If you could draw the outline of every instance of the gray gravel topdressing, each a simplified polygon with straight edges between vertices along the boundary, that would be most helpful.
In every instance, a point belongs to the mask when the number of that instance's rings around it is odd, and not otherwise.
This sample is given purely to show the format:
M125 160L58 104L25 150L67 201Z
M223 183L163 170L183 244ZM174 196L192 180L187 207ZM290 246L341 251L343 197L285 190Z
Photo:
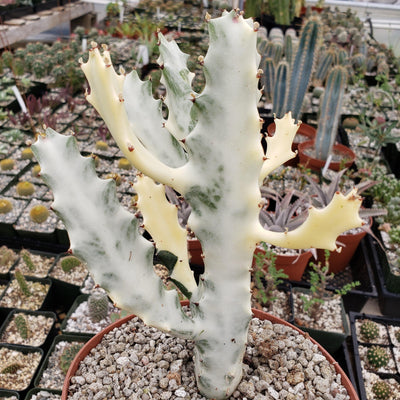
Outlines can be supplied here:
M71 383L68 395L68 400L131 399L205 399L197 390L193 372L192 352L194 347L192 342L174 338L158 330L146 326L135 318L105 335L103 339L80 364L75 376L71 378ZM247 348L243 366L243 379L230 399L289 399L321 399L344 400L349 399L346 389L341 385L341 378L336 373L334 368L318 350L317 346L293 329L283 325L253 319L249 334Z

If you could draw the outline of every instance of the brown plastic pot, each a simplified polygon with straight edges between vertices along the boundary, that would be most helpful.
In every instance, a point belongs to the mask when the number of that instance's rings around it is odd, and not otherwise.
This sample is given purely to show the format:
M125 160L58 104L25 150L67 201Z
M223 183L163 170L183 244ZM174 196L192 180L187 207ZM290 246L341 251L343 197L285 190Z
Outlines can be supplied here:
M298 147L299 163L305 167L311 169L315 171L321 171L325 165L326 161L318 159L306 154L308 150L314 147L314 141L310 140L299 144ZM348 147L338 143L334 145L332 151L340 156L341 160L340 162L331 162L329 165L329 169L336 171L345 168L349 168L353 164L356 157L355 153Z
M282 270L287 275L289 280L294 281L301 281L302 276L305 270L312 255L311 251L300 252L298 255L288 255L276 253L276 257L275 266L277 270ZM254 254L259 254L261 253L265 254L264 250L260 248L256 248ZM253 268L255 265L255 261L253 258Z
M61 400L67 400L70 381L79 367L79 363L89 354L92 349L98 345L106 334L125 323L134 317L134 315L130 315L115 322L96 335L83 346L71 364L65 379L62 391ZM339 365L327 351L313 339L309 337L312 342L317 345L319 350L334 367L337 374L341 375L341 382L346 389L351 400L360 400L350 380ZM275 324L282 324L288 326L297 331L304 336L308 335L293 325L281 319L259 310L252 309L253 315L255 317L262 320L268 320ZM189 301L183 301L181 305L188 305Z
M316 129L312 126L302 122L297 131L292 144L292 151L297 151L299 144L305 141L314 140L316 133ZM299 158L298 153L295 157L287 161L284 165L289 166L296 166L299 162ZM267 126L267 132L269 136L273 136L275 132L275 121Z

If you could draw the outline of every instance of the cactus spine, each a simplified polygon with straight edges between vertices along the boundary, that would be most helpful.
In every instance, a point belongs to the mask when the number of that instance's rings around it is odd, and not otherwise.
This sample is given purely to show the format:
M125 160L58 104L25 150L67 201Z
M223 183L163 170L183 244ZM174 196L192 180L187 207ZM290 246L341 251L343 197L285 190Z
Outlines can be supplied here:
M19 268L15 268L15 278L23 295L28 297L32 295L32 293L29 288L29 286L24 276Z
M63 258L62 259L60 264L63 271L67 273L71 272L73 268L74 268L82 264L82 263L77 257L71 256L67 256Z
M390 385L386 382L382 380L378 380L380 381L375 382L372 387L372 391L376 399L381 400L387 400L391 397L392 393L392 391Z
M317 55L320 37L320 23L319 19L309 19L304 26L300 38L298 47L295 58L292 65L289 89L290 96L288 96L286 107L286 111L291 111L294 119L299 121L303 100L308 88L311 76Z
M315 143L316 157L321 160L327 160L329 154L330 154L336 138L339 119L345 89L347 81L347 71L345 67L339 66L335 66L329 74L327 78L325 89L321 102L319 112L318 126Z
M379 328L377 324L374 321L370 320L366 320L361 324L360 328L360 332L363 339L369 341L378 338L379 334Z
M17 314L14 319L14 322L17 329L22 339L26 339L29 337L29 333L30 333L28 324L27 320L24 316L23 314Z
M267 102L272 102L273 98L273 85L275 81L275 67L274 60L269 57L264 59L262 64L261 67L263 71L262 81L264 94Z
M386 348L379 346L371 346L367 351L367 358L368 362L374 369L378 369L387 365L389 361L390 357Z
M289 80L289 65L287 61L283 61L279 63L276 74L276 77L273 94L273 107L272 111L278 118L282 118L285 114L286 110L286 102Z
M159 34L162 81L166 88L165 104L168 108L168 118L164 120L160 102L153 99L150 83L141 81L136 72L117 74L113 68L109 51L92 43L88 62L81 64L91 88L87 99L99 112L124 155L140 173L134 186L145 228L153 238L157 251L168 251L176 256L176 263L171 269L170 280L183 289L190 300L191 316L185 315L179 303L179 293L164 287L153 267L154 245L141 235L139 220L119 203L114 182L99 179L91 161L81 156L75 138L58 134L50 129L31 147L42 168L42 176L52 188L55 200L53 207L61 214L68 231L73 252L86 262L96 282L107 290L119 307L140 316L144 322L177 336L194 341L194 369L199 390L205 397L222 400L232 394L241 380L248 329L251 318L250 266L256 244L263 241L280 246L294 248L313 247L335 249L338 234L362 223L358 213L361 201L355 190L344 196L337 193L326 208L317 210L312 207L304 224L290 232L274 232L263 229L259 221L260 185L270 173L295 155L291 148L298 126L289 113L276 121L276 131L273 137L267 137L267 150L265 155L260 140L260 124L257 105L260 98L258 69L260 58L256 50L257 28L251 19L246 20L235 10L214 19L207 17L210 39L207 54L201 61L206 79L205 89L199 94L194 93L191 84L194 75L187 68L188 56L180 51L176 43ZM180 226L176 207L167 201L164 185L168 185L184 197L193 210L187 224L202 244L205 271L197 285L190 268L187 247L187 231Z
M22 250L20 253L21 257L22 257L23 261L30 271L35 271L36 269L36 268L31 258L31 257L30 253L26 250Z
M62 352L60 356L59 363L60 368L64 374L66 374L69 368L71 363L74 359L82 347L82 344L76 343L73 342L66 345Z
M108 297L106 293L101 291L98 291L91 294L88 299L88 306L90 318L93 322L98 322L106 318L108 314L109 306L109 301Z

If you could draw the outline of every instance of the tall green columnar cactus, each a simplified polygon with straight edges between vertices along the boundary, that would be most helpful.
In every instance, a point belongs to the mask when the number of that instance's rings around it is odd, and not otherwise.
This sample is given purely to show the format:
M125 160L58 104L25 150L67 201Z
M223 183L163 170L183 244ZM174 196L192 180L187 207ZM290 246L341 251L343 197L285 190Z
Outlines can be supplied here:
M271 58L265 58L262 62L261 67L263 71L262 82L263 90L265 98L267 102L271 103L273 98L273 87L275 80L275 67L274 60Z
M315 87L322 86L328 73L332 66L334 60L335 54L333 50L329 50L329 51L324 52L324 54L319 57L319 61L316 68L313 79L313 84Z
M273 105L272 112L276 117L281 118L285 115L286 111L286 101L288 89L289 81L289 72L290 68L288 62L283 61L278 64L276 75L276 79L274 83L273 98Z
M336 139L338 124L343 98L348 76L346 68L342 66L335 66L329 74L326 81L325 89L320 106L319 113L318 126L315 143L316 155L317 158L323 160L327 160Z
M307 21L303 28L300 38L295 58L293 62L290 80L289 93L287 101L286 110L292 112L294 119L299 121L303 100L309 86L310 81L317 55L320 37L320 21L316 18L312 18Z
M285 59L288 63L290 65L291 65L293 58L293 37L290 35L285 35L284 47L284 51Z
M91 87L87 99L99 112L126 158L141 172L134 186L138 195L138 207L143 217L144 226L154 240L154 244L141 236L137 218L121 206L116 195L114 181L98 179L92 161L80 155L75 138L61 135L50 129L32 146L41 166L41 174L53 190L54 196L53 208L61 215L69 233L72 251L86 262L97 283L107 289L111 297L119 306L140 316L144 322L171 334L195 341L194 359L196 379L200 391L209 398L224 399L234 392L242 377L242 364L251 316L250 269L256 244L262 241L289 248L306 248L311 247L335 249L335 239L341 232L362 224L358 212L361 200L354 190L347 197L337 193L325 209L311 208L305 223L295 230L287 232L274 232L263 229L259 221L260 185L269 173L292 157L291 143L298 127L289 114L276 122L276 134L268 138L266 155L262 151L259 115L256 108L261 94L258 89L260 57L256 51L257 25L232 10L218 18L208 20L210 42L207 54L198 61L203 64L206 83L202 94L193 93L191 86L193 74L186 67L188 56L182 53L174 41L169 42L159 34L160 64L166 91L165 104L168 108L168 118L164 121L161 101L152 98L151 83L140 81L137 72L116 74L108 50L101 51L96 44L92 45L88 62L81 65ZM204 257L205 271L197 285L189 266L187 251L187 232L179 224L176 207L167 201L163 184L170 186L183 196L193 209L187 224L201 241ZM182 288L190 300L190 316L185 314L180 305L178 293L165 287L153 268L154 245L157 252L165 250L177 257L170 279Z
M273 16L274 16L275 22L281 25L290 25L295 15L295 8L298 1L292 0L268 0L268 6Z

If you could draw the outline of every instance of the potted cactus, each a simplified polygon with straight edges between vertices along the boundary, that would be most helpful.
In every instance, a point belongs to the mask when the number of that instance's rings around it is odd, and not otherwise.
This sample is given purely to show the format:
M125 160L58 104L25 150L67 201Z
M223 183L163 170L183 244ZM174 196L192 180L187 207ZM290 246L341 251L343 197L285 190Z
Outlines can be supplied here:
M121 207L115 193L115 182L97 179L92 160L81 156L74 138L61 135L50 129L32 147L41 167L41 174L54 191L53 209L61 215L69 233L72 251L86 262L97 283L106 289L118 306L139 316L145 323L182 338L194 341L195 374L199 391L208 398L220 399L229 397L240 383L243 371L243 359L251 317L250 268L256 243L263 241L280 247L299 248L317 247L335 249L335 238L343 231L362 224L358 214L361 201L355 190L345 196L338 193L325 209L310 208L308 217L301 226L291 232L272 232L263 229L259 221L260 185L268 174L293 156L291 143L298 127L289 114L277 123L276 135L267 139L267 153L263 154L257 105L260 95L258 88L260 58L256 51L257 24L233 11L214 19L206 17L209 26L210 43L207 55L199 59L205 70L206 86L201 94L194 93L191 87L192 75L186 67L187 56L181 52L175 42L169 42L160 34L160 62L167 93L165 103L169 110L167 121L163 118L160 101L155 101L151 93L151 84L140 81L136 72L116 74L108 50L93 43L87 63L81 63L91 88L87 98L101 115L126 158L141 172L134 184L145 229L152 237L152 243L142 236L137 217ZM197 285L188 264L186 231L179 226L176 208L167 202L163 184L170 186L186 198L193 210L187 224L202 244L205 271ZM155 248L157 256L169 260L170 279L189 300L191 317L183 312L177 291L165 289L153 268L153 259Z

